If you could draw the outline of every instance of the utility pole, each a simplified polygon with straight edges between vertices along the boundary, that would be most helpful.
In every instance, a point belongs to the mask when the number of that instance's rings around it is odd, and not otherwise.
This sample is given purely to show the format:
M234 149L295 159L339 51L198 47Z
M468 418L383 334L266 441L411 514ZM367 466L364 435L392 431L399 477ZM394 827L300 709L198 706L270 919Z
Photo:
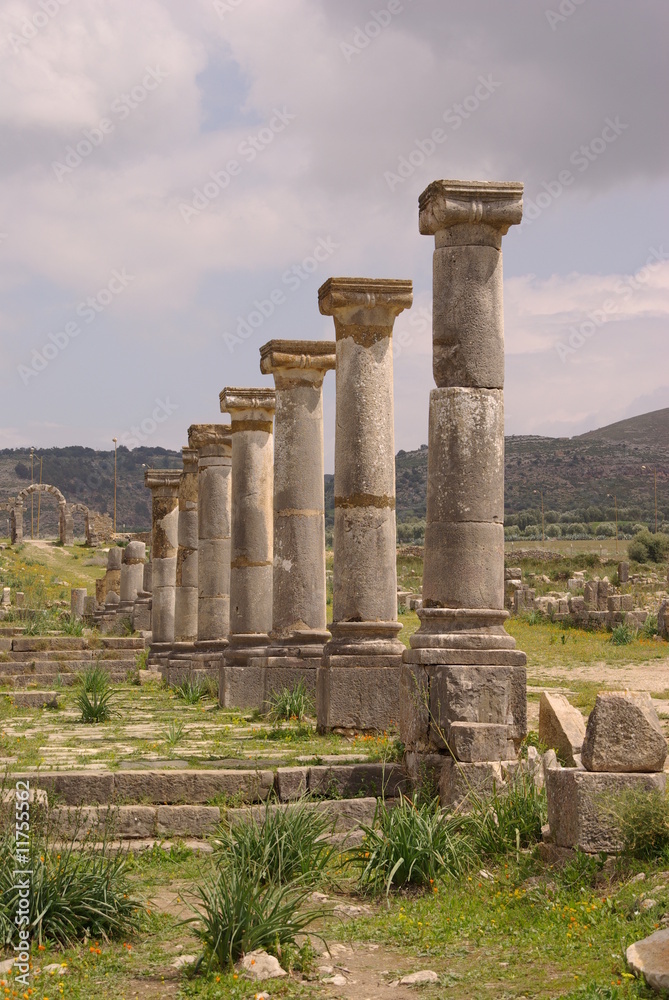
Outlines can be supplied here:
M34 537L34 492L31 491L31 541ZM32 447L30 451L31 465L31 489L34 484L34 450Z
M117 438L113 436L114 450L114 494L113 517L113 531L116 535L116 522L117 500Z
M40 488L38 494L38 503L37 526L37 536L39 540L40 534L40 521L41 499L42 472L43 458L44 456L40 456L40 475L39 482Z

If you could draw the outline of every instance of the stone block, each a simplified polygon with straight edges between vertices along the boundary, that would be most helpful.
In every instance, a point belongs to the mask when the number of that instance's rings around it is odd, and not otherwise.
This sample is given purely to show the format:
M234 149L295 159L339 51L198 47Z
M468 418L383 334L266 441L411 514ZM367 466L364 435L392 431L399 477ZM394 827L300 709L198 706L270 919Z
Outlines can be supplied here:
M582 760L586 770L601 772L655 772L662 771L667 754L667 746L658 717L648 693L622 692L605 692L598 695L593 709L588 720L582 751Z
M522 571L521 567L505 567L505 580L522 580Z
M570 766L575 766L574 754L580 754L585 736L586 725L582 715L578 709L572 706L564 695L542 692L540 699L539 714L539 739L547 746L559 752L561 760Z
M597 600L598 611L607 611L607 603L610 592L610 586L608 580L598 581Z
M321 658L306 658L295 656L274 656L268 655L266 662L265 687L265 699L268 700L273 692L279 692L284 689L294 689L301 681L313 701L315 711L316 685L316 672Z
M275 780L275 787L280 801L285 802L294 801L303 797L307 792L309 768L305 767L281 767L277 769Z
M629 564L630 563L623 561L618 564L617 574L618 572L618 581L620 585L628 583L629 579Z
M223 663L220 668L219 681L219 702L222 707L246 710L255 709L262 711L265 707L265 678L266 670L264 666L254 665L242 665Z
M598 610L598 585L597 581L587 581L584 586L584 600L586 605L589 610Z
M446 761L450 759L441 754L433 753L418 753L410 751L405 753L403 762L407 778L413 790L423 792L426 799L433 799L439 792L442 769Z
M181 804L204 804L218 797L240 798L248 802L258 802L267 798L274 785L274 773L269 770L206 769L198 770L117 771L114 775L114 793L118 801L140 801L170 805Z
M219 808L200 805L164 805L157 808L156 822L158 835L202 838L214 832L219 825L221 816Z
M621 596L621 610L624 612L632 612L634 608L634 599L632 594L625 594Z
M482 723L455 722L450 724L448 731L448 745L458 761L466 762L495 761L508 758L508 726Z
M439 789L439 794L442 807L449 809L466 806L466 800L474 795L485 797L491 795L494 791L503 789L506 784L503 774L503 762L497 761L468 763L454 761L451 757L446 757L441 771Z
M552 841L559 847L576 847L590 853L619 851L623 845L621 836L615 821L616 802L628 792L656 792L664 794L666 785L666 775L660 774L590 772L575 768L551 768L545 773L549 824Z
M642 977L649 986L658 993L665 994L669 991L669 928L662 928L643 939L634 943L627 948L626 955L627 962L632 972L638 977Z
M31 784L46 791L51 805L77 806L82 805L88 806L112 803L114 798L114 772L74 771L50 772L29 773L13 776L29 778Z
M404 662L400 670L399 717L400 738L408 750L427 750L430 746L429 686L427 669L421 665Z
M507 739L521 740L526 732L526 671L524 666L479 666L443 665L428 668L431 722L430 740L436 746L444 746L444 738L453 722L494 724L507 727Z
M622 605L622 595L610 595L607 599L607 611L610 613L618 613L623 610Z
M310 794L336 798L352 798L359 795L393 798L407 778L403 768L400 764L379 764L316 766L309 768L308 787Z
M386 730L399 722L399 697L400 665L396 667L348 667L322 666L317 669L317 708L318 728L321 732L334 729L353 730Z

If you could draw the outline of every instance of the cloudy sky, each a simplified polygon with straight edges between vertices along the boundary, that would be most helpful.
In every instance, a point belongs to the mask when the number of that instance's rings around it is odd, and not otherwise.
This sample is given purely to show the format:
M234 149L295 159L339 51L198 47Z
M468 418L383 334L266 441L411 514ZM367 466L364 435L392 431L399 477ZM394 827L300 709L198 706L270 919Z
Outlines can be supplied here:
M4 0L0 5L0 447L81 444L105 448L119 441L179 447L191 422L219 420L218 393L226 385L272 384L258 372L259 346L270 338L332 337L332 320L318 315L317 288L330 274L414 279L414 307L396 321L396 446L410 449L427 440L427 396L431 385L431 238L418 235L417 197L435 177L524 181L526 220L504 237L507 433L569 435L669 404L668 326L669 308L669 130L667 124L669 5L659 0L367 0ZM332 465L333 375L326 380L326 452Z

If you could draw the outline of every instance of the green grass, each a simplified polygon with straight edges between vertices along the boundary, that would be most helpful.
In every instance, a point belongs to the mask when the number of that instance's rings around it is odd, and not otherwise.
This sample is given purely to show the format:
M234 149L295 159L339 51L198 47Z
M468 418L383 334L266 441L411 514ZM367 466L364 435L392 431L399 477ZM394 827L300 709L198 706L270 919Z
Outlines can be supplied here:
M294 720L300 724L306 716L313 716L315 711L314 703L306 688L304 681L300 680L296 686L290 689L285 687L278 691L272 690L267 701L267 716L272 722L280 723Z
M605 631L589 631L573 628L563 629L560 623L546 622L532 625L520 617L512 617L506 623L506 631L516 639L518 647L526 653L528 658L528 667L575 666L593 665L597 663L614 664L640 663L669 658L669 645L658 638L635 637L628 645L617 646L610 641L612 634Z

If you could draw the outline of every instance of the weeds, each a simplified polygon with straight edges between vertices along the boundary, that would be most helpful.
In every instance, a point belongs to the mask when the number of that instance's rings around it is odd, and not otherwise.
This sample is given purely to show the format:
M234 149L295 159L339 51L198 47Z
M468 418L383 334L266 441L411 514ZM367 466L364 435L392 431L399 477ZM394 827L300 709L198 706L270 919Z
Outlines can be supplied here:
M379 799L373 826L360 825L364 833L363 843L349 853L349 864L359 869L360 886L364 891L375 892L408 885L427 886L445 875L461 876L473 861L473 855L467 842L459 833L457 821L445 816L437 799L422 804L415 795L413 799L403 796L394 808Z
M261 884L252 875L236 866L208 877L194 888L199 902L199 907L191 907L195 916L186 922L192 924L194 932L204 945L204 957L208 970L214 962L223 970L228 969L244 954L260 948L281 955L281 950L287 946L299 951L296 938L317 919L324 915L324 910L304 910L303 905L311 892L311 886L287 886L275 883Z
M268 709L267 713L269 720L278 723L294 720L301 723L306 716L313 714L314 708L313 701L306 688L305 682L301 679L293 689L285 688L279 691L272 691L267 700Z
M183 723L174 719L170 721L166 734L164 738L166 743L170 749L174 749L183 738L185 731L185 727Z
M80 688L75 698L75 704L81 711L80 721L87 724L95 724L107 721L111 718L113 713L111 703L114 693L110 685L110 680L108 672L98 664L87 669L81 677Z
M60 630L63 634L71 636L83 636L84 632L84 624L82 620L71 614L62 619L61 618Z
M656 858L669 859L669 799L666 793L657 791L630 792L618 796L606 805L606 813L620 831L623 843L623 852L629 856L645 860Z
M633 629L625 623L620 623L612 629L609 641L616 646L622 646L627 645L633 642L635 638L635 630Z
M206 685L199 680L190 678L185 678L181 683L174 688L175 695L187 704L197 704L206 697L208 693Z
M491 796L484 798L472 794L470 798L471 812L462 819L462 828L477 855L484 858L500 856L528 847L541 840L541 827L546 818L546 793L537 789L531 776L522 770L501 791L495 788Z
M229 829L222 828L213 844L217 865L228 871L231 865L241 872L246 872L261 884L272 882L285 884L297 879L311 886L321 880L336 850L325 839L333 830L334 821L302 801L283 809L266 806L263 820L259 823L253 818L238 823Z

